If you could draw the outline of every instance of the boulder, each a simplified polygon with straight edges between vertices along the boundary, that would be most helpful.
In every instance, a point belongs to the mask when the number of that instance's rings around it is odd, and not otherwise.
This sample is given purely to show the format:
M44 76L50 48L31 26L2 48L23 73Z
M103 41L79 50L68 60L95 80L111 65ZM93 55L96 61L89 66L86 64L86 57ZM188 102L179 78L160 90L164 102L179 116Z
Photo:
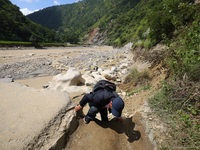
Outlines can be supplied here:
M112 66L111 71L117 72L117 67L113 67Z
M92 92L92 89L90 87L84 86L69 86L62 89L62 91L64 91L68 93L88 93Z
M114 75L114 71L107 69L108 70L104 70L101 75L107 79L110 80L116 80L117 77L115 73Z
M83 77L85 81L85 85L88 86L93 86L98 82L95 80L96 79L91 76L86 74L85 74L81 77Z
M123 74L128 74L128 73L127 69L124 69L120 72Z
M76 69L77 68L70 67L66 74L59 74L55 76L52 80L52 81L49 86L50 89L60 90L65 87L68 86L77 86L77 85L85 82L85 81L82 77L81 72Z
M80 93L82 92L89 93L91 90L92 89L84 86L77 86L80 85L85 85L85 79L83 78L82 77L81 73L75 68L70 67L66 74L60 74L54 77L50 83L48 89L58 90L60 91L64 91L68 93Z
M1 113L0 114L0 137L0 149L5 150L11 150L18 149L16 150L29 149L58 149L59 146L61 150L66 144L64 137L68 136L66 130L70 135L74 132L78 125L74 111L75 104L71 102L70 98L66 92L48 90L44 89L39 90L34 88L30 88L18 83L13 82L11 83L0 83L0 96L1 94L0 103L1 103L0 108Z
M91 72L92 76L99 75L101 74L98 72L92 72L92 74Z
M100 74L104 71L102 68L98 68L99 75Z
M126 63L122 63L124 64L121 64L119 68L124 69L128 67L128 64Z
M0 82L7 83L13 82L13 79L11 78L0 78Z
M93 76L97 82L101 80L106 80L106 78L100 75L96 74L94 75Z

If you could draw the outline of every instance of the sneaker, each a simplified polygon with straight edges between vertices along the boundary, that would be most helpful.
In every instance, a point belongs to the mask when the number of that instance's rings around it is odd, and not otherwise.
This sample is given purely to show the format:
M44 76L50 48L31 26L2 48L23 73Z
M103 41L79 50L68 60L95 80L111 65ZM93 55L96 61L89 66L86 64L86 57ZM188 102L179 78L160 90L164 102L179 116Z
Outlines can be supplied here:
M84 123L87 124L91 121L89 119L86 115L83 119Z

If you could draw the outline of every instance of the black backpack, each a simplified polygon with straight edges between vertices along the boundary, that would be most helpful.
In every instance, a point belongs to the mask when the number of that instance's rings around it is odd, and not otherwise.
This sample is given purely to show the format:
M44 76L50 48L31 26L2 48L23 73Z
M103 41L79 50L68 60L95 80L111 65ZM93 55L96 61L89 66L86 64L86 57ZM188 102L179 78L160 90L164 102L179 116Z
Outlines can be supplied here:
M118 97L118 94L114 91L116 91L116 85L113 83L105 80L101 80L99 81L98 81L95 85L93 89L93 93L95 94L95 92L101 89L104 89L104 99L108 99L109 97L109 92L111 92L116 96L114 97Z

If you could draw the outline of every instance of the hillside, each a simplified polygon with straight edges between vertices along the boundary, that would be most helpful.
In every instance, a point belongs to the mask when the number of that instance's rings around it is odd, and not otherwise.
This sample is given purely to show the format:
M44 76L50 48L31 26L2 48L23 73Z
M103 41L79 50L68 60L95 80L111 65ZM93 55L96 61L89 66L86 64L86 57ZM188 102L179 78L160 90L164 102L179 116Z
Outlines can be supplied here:
M33 38L41 39L43 41L50 42L55 41L55 31L51 30L33 22L22 14L17 6L12 4L9 0L1 0L0 5L0 40L21 41L30 41L31 36L33 42L34 40Z
M27 16L29 18L33 21L49 28L54 29L59 31L60 35L64 33L67 34L75 34L84 40L86 40L82 37L95 27L100 27L100 32L104 32L109 29L108 37L110 38L112 42L104 42L104 44L113 44L112 41L121 38L122 33L130 32L133 27L127 30L127 25L129 21L134 20L134 16L138 11L139 5L136 9L135 7L144 1L139 0L134 1L124 0L108 0L110 1L99 0L95 1L91 0L85 0L77 3L58 6L49 7L33 13ZM120 46L126 42L131 41L131 37L130 39L120 43L116 43ZM114 27L115 27L111 30L110 27ZM139 17L142 18L143 16ZM115 34L112 33L115 32Z
M64 30L65 31L69 32L74 32L75 34L79 34L86 30L95 23L111 9L117 5L118 3L122 1L123 0L110 0L106 1L102 0L86 0L76 3L50 7L46 8L32 14L26 16L29 18L33 21L49 28L52 29L58 30L59 28Z

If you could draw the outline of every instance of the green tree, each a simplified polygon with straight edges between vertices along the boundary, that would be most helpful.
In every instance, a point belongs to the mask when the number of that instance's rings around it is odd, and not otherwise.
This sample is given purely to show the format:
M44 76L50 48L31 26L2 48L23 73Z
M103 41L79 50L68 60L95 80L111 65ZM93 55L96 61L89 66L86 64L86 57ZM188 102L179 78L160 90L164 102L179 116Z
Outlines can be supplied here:
M39 46L39 43L41 43L45 40L40 36L35 34L32 34L30 38L30 40L35 46Z

